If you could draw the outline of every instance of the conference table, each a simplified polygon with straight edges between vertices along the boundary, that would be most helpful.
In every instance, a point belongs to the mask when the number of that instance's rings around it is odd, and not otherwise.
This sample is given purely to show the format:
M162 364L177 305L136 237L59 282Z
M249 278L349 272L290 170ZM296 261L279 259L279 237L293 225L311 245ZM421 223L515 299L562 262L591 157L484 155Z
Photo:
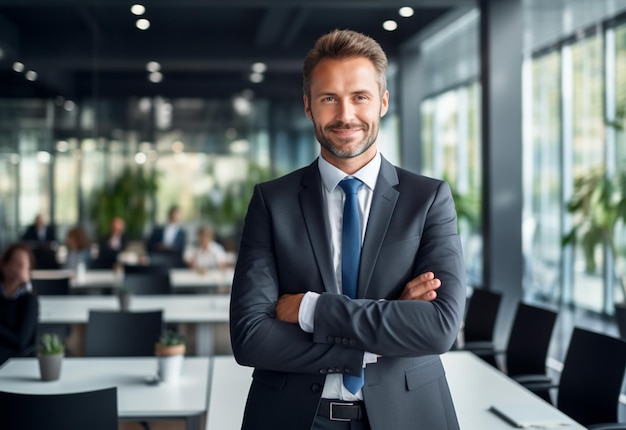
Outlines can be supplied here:
M511 430L514 426L490 410L494 406L504 410L508 408L521 413L520 419L529 423L542 424L533 428L557 428L565 430L584 430L585 428L542 399L520 385L470 352L462 351L452 351L441 356L443 362L461 430ZM251 381L252 369L238 365L232 356L216 356L212 358L211 380L206 430L236 430L240 429L246 398Z
M92 269L80 274L64 269L50 270L32 270L32 279L49 279L70 277L71 292L82 293L108 288L115 289L123 285L124 274L122 270L104 269ZM202 272L191 269L179 268L169 270L170 282L174 292L192 292L203 293L231 287L234 274L234 268L218 269L212 269Z
M205 294L183 295L172 294L170 295L136 295L131 297L129 311L142 311L162 309L164 323L183 323L196 325L195 338L196 354L206 356L213 355L215 344L215 326L220 323L227 323L229 319L229 311L230 297L226 295ZM89 310L120 310L118 297L109 295L68 295L66 296L39 296L40 311L39 320L41 324L86 324L88 320Z
M207 413L208 393L210 378L210 357L185 357L180 379L172 382L154 384L152 381L157 369L157 357L125 358L65 358L63 362L59 380L44 382L40 380L37 358L11 358L0 369L0 386L2 391L29 394L58 394L88 391L117 386L118 416L120 420L135 421L145 421L165 419L179 419L186 420L186 430L201 430Z

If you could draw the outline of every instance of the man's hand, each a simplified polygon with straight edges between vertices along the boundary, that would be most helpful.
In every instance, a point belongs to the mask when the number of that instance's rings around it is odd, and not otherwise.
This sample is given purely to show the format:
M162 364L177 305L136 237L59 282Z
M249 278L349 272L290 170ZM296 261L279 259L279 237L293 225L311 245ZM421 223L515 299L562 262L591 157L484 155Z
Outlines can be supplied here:
M407 283L399 299L402 300L419 300L430 301L434 300L437 296L436 290L441 286L441 282L437 277L436 279L433 272L427 272L418 276Z
M276 307L276 319L282 321L298 324L298 318L299 308L302 300L304 296L304 292L299 294L285 294L280 297L277 302Z

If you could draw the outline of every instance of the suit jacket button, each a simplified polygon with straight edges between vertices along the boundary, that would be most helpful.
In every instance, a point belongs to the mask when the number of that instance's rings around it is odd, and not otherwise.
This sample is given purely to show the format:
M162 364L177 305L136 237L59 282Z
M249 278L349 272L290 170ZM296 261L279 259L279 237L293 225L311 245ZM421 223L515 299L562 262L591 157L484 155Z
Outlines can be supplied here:
M345 338L343 340L343 344L345 345L349 345L351 343L349 339Z
M335 343L337 344L341 344L342 343L342 339L340 337L336 337L335 339Z
M325 369L320 369L320 373L322 374L326 374L327 372L327 370Z
M328 336L327 337L327 342L332 343L335 341L335 337L330 335Z
M355 346L357 343L358 342L354 339L352 339L349 341L351 346Z
M313 384L311 387L311 391L316 394L321 392L321 385L319 384Z

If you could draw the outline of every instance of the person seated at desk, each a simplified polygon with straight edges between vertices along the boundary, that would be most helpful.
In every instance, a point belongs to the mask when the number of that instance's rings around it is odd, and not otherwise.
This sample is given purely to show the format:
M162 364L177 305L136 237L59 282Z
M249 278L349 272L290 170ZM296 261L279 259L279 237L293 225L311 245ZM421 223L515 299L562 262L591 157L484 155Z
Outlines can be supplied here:
M112 268L118 261L119 254L124 251L127 245L127 239L125 235L125 221L120 217L114 217L111 222L110 234L99 242L97 264L98 267L103 268Z
M37 214L33 224L29 225L23 234L21 240L32 245L45 245L56 241L56 230L54 225L47 223L43 214Z
M90 241L85 231L81 226L77 225L72 228L68 231L66 239L67 255L64 267L74 272L78 270L80 264L82 263L84 268L86 267L90 259Z
M172 254L178 257L181 262L183 261L183 255L186 245L186 233L180 223L180 209L176 206L172 206L168 212L168 221L166 225L156 226L153 230L146 244L147 251L151 259L153 254Z
M0 365L11 357L27 355L35 351L35 343L38 325L39 309L38 297L32 292L31 277L31 271L34 265L34 256L29 246L23 243L17 243L10 246L1 257L0 264Z
M200 226L197 231L198 246L193 250L189 266L193 269L201 273L211 269L223 269L227 267L227 256L224 247L215 240L215 236L214 229L209 226Z

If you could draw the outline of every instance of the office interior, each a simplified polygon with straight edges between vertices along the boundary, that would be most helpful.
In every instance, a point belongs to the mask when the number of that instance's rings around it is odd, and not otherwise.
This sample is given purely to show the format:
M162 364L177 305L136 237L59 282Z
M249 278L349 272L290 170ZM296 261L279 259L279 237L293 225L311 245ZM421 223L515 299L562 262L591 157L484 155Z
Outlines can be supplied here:
M481 288L503 292L504 303L496 333L499 344L505 343L514 306L521 300L545 304L567 312L561 334L564 344L574 324L588 325L615 335L614 304L626 301L626 233L623 222L616 222L612 239L615 255L607 242L594 248L595 268L586 262L584 243L562 243L580 217L567 207L577 190L577 180L599 170L610 180L626 175L626 0L471 0L243 1L160 0L148 3L140 16L131 12L132 2L80 0L44 2L33 0L0 0L0 246L7 247L42 212L57 226L59 238L76 223L85 226L94 241L98 234L97 197L123 175L142 175L158 185L147 198L146 222L139 226L136 239L146 236L152 225L164 222L168 206L178 204L191 240L198 225L212 223L221 242L235 253L242 220L253 185L308 164L318 155L318 144L303 111L300 74L301 61L314 40L323 33L342 26L374 36L389 54L390 111L382 120L378 145L386 159L409 170L449 181L455 195L469 288ZM144 31L136 27L142 18L150 20ZM554 351L555 359L562 359L563 347Z

